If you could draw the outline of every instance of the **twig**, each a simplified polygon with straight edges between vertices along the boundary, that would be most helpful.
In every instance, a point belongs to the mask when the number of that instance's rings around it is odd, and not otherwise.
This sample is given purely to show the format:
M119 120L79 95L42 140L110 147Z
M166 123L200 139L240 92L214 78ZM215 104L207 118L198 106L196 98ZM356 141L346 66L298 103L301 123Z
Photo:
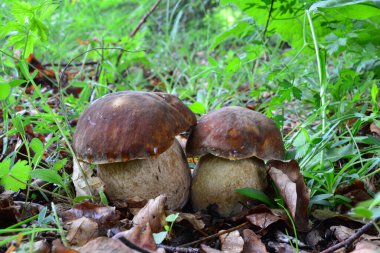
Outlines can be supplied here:
M133 38L138 31L139 31L142 26L147 20L148 18L158 6L161 1L162 0L157 0L156 2L150 9L141 19L138 24L135 28L129 35L130 38Z
M95 61L88 61L90 62L81 63L83 62L77 63L71 63L68 65L72 66L76 66L89 65L91 65L89 66L99 64L99 62ZM68 63L49 63L42 65L45 67L49 67L53 66L56 67L60 66L64 66Z
M133 38L136 34L141 28L143 24L147 21L148 18L158 6L161 1L162 0L157 0L153 6L151 7L147 13L145 13L141 19L138 24L134 29L129 35L130 38ZM123 51L120 51L118 56L117 57L116 63L115 66L118 66L120 62Z
M237 230L249 224L249 222L245 222L239 225L228 229L217 233L204 238L202 238L198 240L188 243L180 245L180 247L183 247L192 245L203 242L204 241L218 237L221 235L232 232L233 231Z
M158 248L162 248L166 250L165 251L171 252L188 253L199 253L200 251L201 250L197 248L185 247L177 247L169 246L161 244L157 245Z
M265 40L265 36L269 25L269 23L273 9L274 1L276 0L271 0L271 3L268 16L264 30L263 35L263 40Z
M322 253L327 253L334 252L334 251L343 247L347 248L348 247L357 239L367 231L375 224L380 221L380 216L373 221L369 223L368 223L359 229L358 228L357 232L352 235L348 238L337 244L333 246L328 248L321 252Z

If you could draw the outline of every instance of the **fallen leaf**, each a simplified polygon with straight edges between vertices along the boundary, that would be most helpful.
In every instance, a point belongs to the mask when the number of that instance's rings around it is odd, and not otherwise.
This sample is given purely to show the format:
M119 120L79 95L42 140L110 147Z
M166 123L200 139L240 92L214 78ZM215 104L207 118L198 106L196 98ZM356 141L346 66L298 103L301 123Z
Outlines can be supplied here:
M88 163L79 162L79 165L75 158L73 161L73 167L72 180L75 187L76 195L79 196L89 196L94 195L94 196L98 195L99 190L100 191L104 191L104 184L100 178L95 176L93 176L94 171ZM82 174L81 169L82 167L83 172ZM87 180L88 185L87 187L86 181Z
M202 230L205 226L205 224L200 214L196 214L186 213L179 212L179 215L175 221L176 222L180 222L184 220L188 221L193 227L194 229L198 230ZM167 215L174 214L178 213L177 212L167 211Z
M120 219L120 212L115 209L115 207L109 207L111 206L103 207L86 201L82 203L75 205L73 208L62 213L62 217L63 221L67 223L67 222L75 220L79 218L84 217L88 218L94 221L98 224L99 229L105 231L106 229L114 227L118 223ZM104 234L101 230L99 233Z
M73 249L68 248L64 246L63 246L62 242L58 239L57 239L52 242L52 252L55 253L78 253L80 252Z
M69 244L73 246L81 246L85 244L89 241L97 237L98 235L98 224L94 221L88 218L84 217L68 222L65 224L68 230L68 234L67 234L66 238Z
M268 162L269 174L275 184L279 190L281 195L284 199L288 209L296 225L297 229L304 231L309 230L308 210L309 198L309 190L305 184L303 175L300 173L300 169L298 164L295 160L285 161L272 160Z
M280 220L285 221L283 218L273 214L272 212L268 211L269 212L257 213L251 214L246 216L246 219L254 225L260 227L258 228L264 229L275 223Z
M373 133L375 137L379 138L380 140L380 129L375 123L371 123L370 125L370 129L371 133Z
M105 252L110 253L131 253L138 252L133 250L132 250L125 245L120 241L119 240L105 237L99 237L93 240L92 240L83 246L77 249L81 253L101 253Z
M157 246L154 240L152 231L148 223L147 225L143 227L138 225L135 226L129 230L121 232L112 237L114 239L118 239L122 237L126 238L127 239L133 243L141 247L150 251L159 253L161 252L165 252L165 250L161 248L157 248Z
M200 248L201 252L208 253L220 253L223 252L217 249L212 248L204 244L201 244Z
M222 252L235 253L239 253L243 251L244 244L244 240L243 239L240 235L239 231L236 230L229 233L220 235L219 238L221 242L221 248Z
M166 223L165 219L166 217L164 208L165 206L166 198L164 195L160 195L154 199L150 199L146 205L135 215L132 221L135 226L138 225L142 227L146 226L148 223L153 233L157 233L162 231L164 226Z
M51 247L49 243L45 240L39 240L41 241L34 242L33 245L33 253L47 253L51 252Z
M253 231L249 229L245 229L244 231L243 229L243 236L244 242L243 253L266 253L269 251L267 251L265 246L261 240Z
M380 248L379 245L378 245L373 242L363 240L363 241L358 242L355 247L355 250L351 252L354 253L376 253L380 252Z
M20 217L19 208L13 201L12 194L13 196L13 192L9 191L6 191L0 194L0 218L1 216L0 223L0 228L5 228L16 223L20 221Z
M339 225L341 226L331 226L330 229L333 233L337 240L340 241L340 242L345 240L354 234L355 234L355 230L349 228L345 226ZM374 240L378 240L379 238L380 237L372 236L371 236L367 234L364 234L360 236L361 239Z

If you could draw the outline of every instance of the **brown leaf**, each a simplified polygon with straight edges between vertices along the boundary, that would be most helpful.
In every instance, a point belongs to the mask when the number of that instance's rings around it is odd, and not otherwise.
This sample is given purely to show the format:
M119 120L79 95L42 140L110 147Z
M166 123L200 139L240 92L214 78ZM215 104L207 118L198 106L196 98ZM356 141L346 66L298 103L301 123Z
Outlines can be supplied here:
M235 231L225 234L220 235L219 238L221 242L221 248L222 252L235 253L239 253L243 251L244 241L242 237L240 235L239 231L235 230Z
M62 213L62 218L64 222L72 221L79 218L84 217L91 219L96 222L99 226L99 228L105 229L110 228L117 224L120 218L120 213L113 207L103 207L86 201L82 203L75 205L73 208Z
M206 253L220 253L223 252L217 249L212 248L204 244L201 244L200 248L201 252Z
M371 123L370 126L370 130L374 135L375 137L380 138L380 129L375 123Z
M266 212L254 213L247 216L246 217L247 220L251 222L250 223L261 228L261 229L265 229L266 228L272 224L277 222L281 220L286 222L286 219L285 219L281 216L277 214L277 215L272 213L270 209L266 209L268 210Z
M355 250L351 252L354 253L376 253L380 252L380 248L379 245L375 244L374 242L366 241L363 240L363 241L358 242L355 247Z
M104 237L99 237L93 240L92 240L83 246L78 249L80 253L101 253L105 252L110 253L133 253L137 252L124 245L120 240Z
M63 245L59 239L57 239L52 242L53 246L52 244L52 252L55 253L79 253L78 251L68 248L64 246Z
M6 191L0 194L0 228L4 228L14 224L20 221L20 217L19 208L13 201L12 194L14 194L10 191Z
M121 237L124 237L133 243L143 248L153 252L164 252L164 250L160 248L159 250L156 245L154 240L152 231L148 223L147 225L143 227L138 225L135 226L129 230L121 232L112 237L114 238L112 239L117 239Z
M154 199L150 199L146 205L136 214L132 221L134 225L138 225L142 227L146 226L147 222L148 223L153 233L157 233L162 231L164 226L166 223L165 219L166 217L164 208L166 200L166 198L164 195L160 195Z
M183 213L179 212L179 215L175 222L182 222L180 221L185 220L187 221L192 225L194 229L198 230L202 230L205 226L205 224L199 214ZM169 214L176 214L177 212L168 211L166 212L169 216Z
M269 251L267 251L265 246L261 240L253 231L249 229L244 229L243 232L244 244L243 253L266 253Z
M296 225L297 229L305 231L309 229L308 211L309 197L309 189L306 187L303 176L300 172L300 169L298 164L295 160L285 161L272 160L268 162L269 174L283 197L291 215Z
M68 233L66 237L67 241L71 244L69 245L77 246L81 246L85 244L89 241L97 237L98 235L98 224L90 219L85 217L84 217L65 223L68 228Z

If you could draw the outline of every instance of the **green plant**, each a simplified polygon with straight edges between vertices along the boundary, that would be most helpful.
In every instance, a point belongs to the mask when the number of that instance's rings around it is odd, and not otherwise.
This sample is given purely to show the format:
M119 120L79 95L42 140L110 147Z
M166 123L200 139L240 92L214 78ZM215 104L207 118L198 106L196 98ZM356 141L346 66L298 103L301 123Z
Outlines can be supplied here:
M175 213L177 214L172 214L168 215L165 219L165 221L170 223L170 225L165 225L164 227L164 231L158 233L154 233L153 235L154 241L155 239L156 244L161 244L169 234L169 237L171 232L175 221L178 218L179 214L180 213Z

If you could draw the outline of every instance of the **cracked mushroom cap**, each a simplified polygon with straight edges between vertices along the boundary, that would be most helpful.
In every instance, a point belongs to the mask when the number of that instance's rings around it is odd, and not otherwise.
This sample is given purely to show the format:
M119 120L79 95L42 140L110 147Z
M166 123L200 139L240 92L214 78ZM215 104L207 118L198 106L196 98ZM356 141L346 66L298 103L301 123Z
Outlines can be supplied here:
M123 162L136 159L141 159L161 154L171 146L177 134L188 130L191 126L196 124L196 116L178 98L172 95L163 93L154 93L138 91L124 91L106 95L93 102L81 115L78 120L76 131L73 140L73 145L79 160L90 163L103 164L114 162Z
M187 142L186 150L187 156L201 156L206 154L210 154L229 159L242 159L254 156L264 160L276 159L280 160L284 159L285 154L285 150L281 134L279 129L273 121L267 117L259 113L246 108L235 106L229 106L213 111L206 115L202 116L199 120L197 125L191 132Z

